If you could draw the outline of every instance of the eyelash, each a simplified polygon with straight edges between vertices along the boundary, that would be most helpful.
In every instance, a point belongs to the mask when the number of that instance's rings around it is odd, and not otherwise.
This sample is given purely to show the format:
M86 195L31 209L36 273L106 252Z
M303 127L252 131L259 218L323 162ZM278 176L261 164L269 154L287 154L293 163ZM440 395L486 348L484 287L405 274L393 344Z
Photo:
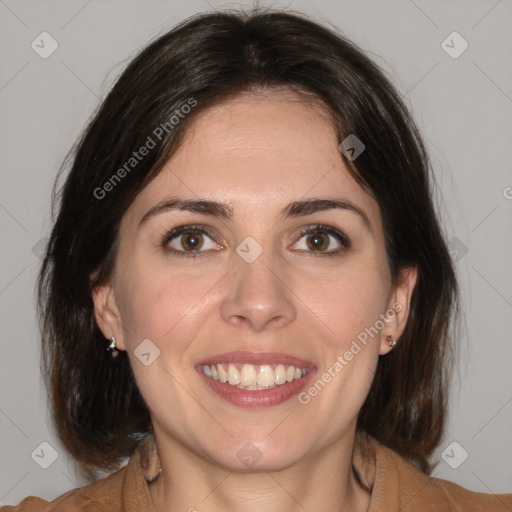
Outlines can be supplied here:
M194 225L186 225L184 226L180 226L173 229L164 235L161 240L160 244L163 248L172 253L181 256L195 259L204 255L206 252L184 251L178 251L167 246L173 239L180 236L184 234L205 234L213 239L213 235L209 231L204 228L200 226Z
M181 256L195 259L206 254L209 251L196 252L198 251L179 251L168 247L169 242L178 237L185 234L205 234L212 239L214 238L211 232L203 227L196 225L187 225L177 227L164 234L160 241L160 246L172 253ZM333 251L326 252L320 251L312 251L307 254L307 257L339 256L345 252L350 246L350 241L344 233L330 226L320 224L316 224L303 229L300 233L299 239L296 243L305 235L322 233L330 235L336 238L341 245L341 247ZM308 253L307 251L301 250L300 252Z
M332 235L340 243L341 247L333 251L326 252L320 251L312 251L307 254L307 257L322 257L326 256L330 257L343 255L350 246L350 240L344 233L330 226L320 224L316 224L304 229L300 232L299 241L304 235L322 233Z

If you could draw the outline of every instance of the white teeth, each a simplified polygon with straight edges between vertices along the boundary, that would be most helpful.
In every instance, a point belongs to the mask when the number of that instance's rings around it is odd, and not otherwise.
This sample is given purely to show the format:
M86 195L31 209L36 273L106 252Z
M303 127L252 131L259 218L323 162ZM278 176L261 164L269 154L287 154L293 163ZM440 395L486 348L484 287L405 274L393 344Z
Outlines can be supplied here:
M262 390L271 389L276 387L276 385L268 386L261 386L257 385L253 386L246 386L239 385L235 386L239 389L250 390Z
M259 367L258 378L257 384L260 386L270 386L274 384L275 376L271 366L267 365L263 365Z
M285 383L286 381L286 370L284 365L283 364L279 364L276 368L274 374L275 372L275 384L280 385Z
M219 377L219 381L223 383L226 383L228 380L228 376L222 364L218 364L220 365L217 365L217 369Z
M228 381L230 385L236 385L240 384L240 374L236 367L232 364L229 364L228 371Z
M202 365L201 369L206 376L223 383L227 383L240 389L249 390L254 390L269 389L300 379L308 374L307 368L297 368L293 365L287 366L283 364L276 364L274 371L271 365L264 365L242 364L240 369L240 364L228 363L213 365Z
M254 366L250 364L244 364L241 371L241 381L240 383L244 386L250 387L257 385L257 374L256 370Z

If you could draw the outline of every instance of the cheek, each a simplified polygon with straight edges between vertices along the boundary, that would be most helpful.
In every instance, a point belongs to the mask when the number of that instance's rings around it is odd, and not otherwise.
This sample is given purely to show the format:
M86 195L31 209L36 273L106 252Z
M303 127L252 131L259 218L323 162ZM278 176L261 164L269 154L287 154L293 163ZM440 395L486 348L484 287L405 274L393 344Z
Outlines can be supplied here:
M318 370L316 378L300 397L301 403L310 405L318 416L326 413L330 418L328 430L333 437L346 426L347 418L356 418L359 411L371 387L378 362L380 343L380 330L375 327L387 305L387 294L389 290L386 276L367 268L364 272L353 272L342 274L319 286L309 297L308 302L317 317L321 318L323 337L317 346L322 355L322 367Z
M187 343L193 339L195 329L199 329L202 324L200 318L204 311L205 306L210 299L209 294L216 281L210 276L202 276L184 275L175 271L171 272L163 265L157 265L146 266L142 265L126 269L124 275L131 276L120 285L120 292L126 299L123 303L121 314L128 345L132 346L147 338L152 339L158 345L163 344L165 340L171 340L174 346Z
M379 320L379 315L385 312L390 286L387 276L376 267L365 266L358 269L353 268L349 271L341 271L333 275L327 280L318 283L316 287L309 287L303 292L307 298L307 304L320 320L324 327L323 331L337 350L342 349L362 332L371 327Z
M318 374L318 379L329 382L325 386L325 393L322 383L311 389L313 395L323 395L317 405L332 411L333 426L335 430L349 417L354 417L364 401L371 386L378 361L382 323L380 315L385 313L391 285L385 266L379 265L376 260L361 258L356 262L352 261L341 270L310 293L311 308L322 321L326 335L323 339L325 353L324 366Z

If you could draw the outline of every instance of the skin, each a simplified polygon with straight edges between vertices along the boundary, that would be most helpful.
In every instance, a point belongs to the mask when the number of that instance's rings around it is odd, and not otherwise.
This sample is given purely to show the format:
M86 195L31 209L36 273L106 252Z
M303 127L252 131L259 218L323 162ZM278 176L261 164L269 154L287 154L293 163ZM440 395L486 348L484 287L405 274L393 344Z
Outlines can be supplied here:
M371 386L378 359L392 350L385 341L387 333L397 339L405 327L411 294L416 281L416 269L404 269L400 283L394 286L387 264L380 210L377 202L360 187L347 170L340 153L334 129L326 114L312 102L305 102L289 91L244 94L202 112L192 123L181 146L158 175L136 198L122 218L116 268L110 282L94 291L96 319L106 338L115 336L119 350L127 350L139 388L150 409L163 471L162 476L148 487L159 512L195 509L202 511L286 512L300 510L367 511L371 496L357 483L351 466L357 416ZM403 309L305 406L295 397L276 406L253 409L240 408L220 398L203 381L194 366L203 358L230 351L281 352L314 362L319 376L349 349L352 341L398 301ZM204 198L228 203L234 211L231 219L221 219L194 212L169 210L140 223L145 213L161 201L172 196L182 199ZM363 210L370 221L370 231L356 212L340 209L316 212L304 217L281 219L278 212L290 202L310 198L344 198ZM338 255L327 257L306 243L315 235L301 235L301 228L322 223L342 231L350 240L350 246ZM163 247L159 242L171 228L195 223L210 228L214 237L203 236L202 256L194 259L170 252L169 247L185 252L182 235ZM235 252L238 245L250 235L263 247L263 253L250 265ZM146 367L133 354L143 339L149 339L160 349L160 356ZM249 470L236 455L247 442L252 442L262 454L261 459ZM322 231L325 253L342 247L336 239Z

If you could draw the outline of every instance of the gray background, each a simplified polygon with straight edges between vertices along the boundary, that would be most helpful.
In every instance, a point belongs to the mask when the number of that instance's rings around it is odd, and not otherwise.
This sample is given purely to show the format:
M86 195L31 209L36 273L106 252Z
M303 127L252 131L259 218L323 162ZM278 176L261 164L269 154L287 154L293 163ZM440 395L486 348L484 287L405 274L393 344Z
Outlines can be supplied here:
M461 331L459 372L454 376L448 430L436 454L440 462L433 475L450 480L467 488L484 492L512 492L512 277L512 171L512 73L509 60L512 54L512 4L511 0L449 1L403 0L327 1L306 2L298 0L259 4L293 9L335 26L364 48L389 74L413 112L429 146L437 174L441 212L461 280L466 328ZM252 4L196 1L44 1L0 0L0 111L1 151L0 225L2 236L0 295L2 345L0 384L0 504L16 503L29 494L51 499L83 483L49 423L45 395L39 370L39 342L34 310L33 292L41 248L50 225L50 191L58 167L98 103L127 62L142 45L187 16L200 11ZM467 50L455 60L446 53L440 43L455 30L470 44ZM30 45L42 31L48 31L60 46L45 60ZM30 455L46 440L59 456L48 469L43 469ZM460 49L461 41L447 39L453 51ZM46 447L45 458L52 452Z

